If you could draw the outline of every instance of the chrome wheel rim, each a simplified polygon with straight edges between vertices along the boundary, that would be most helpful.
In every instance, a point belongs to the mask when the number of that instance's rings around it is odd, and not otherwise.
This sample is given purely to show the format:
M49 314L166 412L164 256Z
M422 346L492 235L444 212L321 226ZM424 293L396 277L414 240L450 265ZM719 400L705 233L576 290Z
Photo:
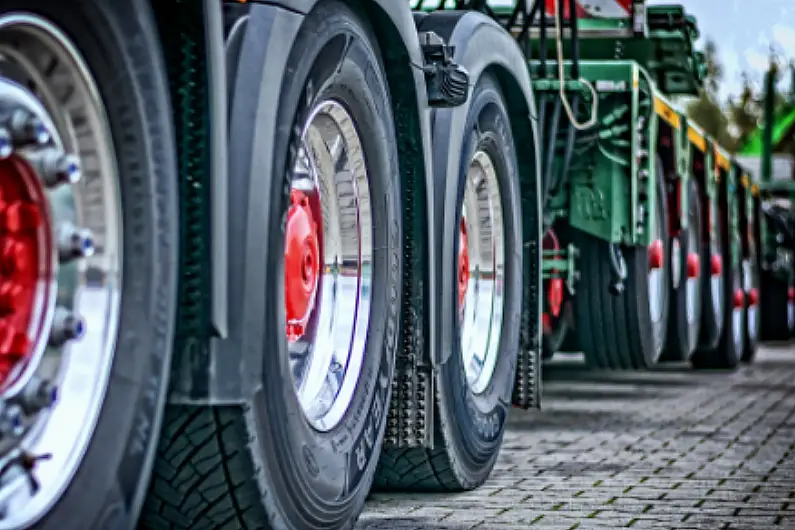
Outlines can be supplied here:
M722 269L726 264L722 264L720 274L710 274L711 299L713 312L718 322L722 321L724 306L724 292L723 294L724 281ZM715 213L716 206L713 204L710 209L710 225L712 229L710 232L710 260L714 256L722 256L720 248L720 226Z
M47 286L37 301L39 312L35 324L27 332L34 345L27 365L3 388L2 399L7 403L26 403L17 429L1 433L3 461L13 465L0 479L0 528L27 527L41 518L59 498L76 472L94 429L106 393L117 333L121 277L122 227L118 169L106 113L95 83L83 59L68 38L49 21L31 14L9 14L0 18L0 106L13 107L26 124L14 134L14 123L6 121L4 131L11 131L14 147L11 158L26 161L39 180L44 232L39 249L48 255L49 264L39 259L40 283ZM27 473L18 460L23 454L29 458L50 454ZM34 476L40 487L36 492L30 489L29 475Z
M651 238L652 244L649 248L650 260L657 263L650 263L648 274L648 293L650 317L654 332L654 351L657 356L661 354L663 344L665 328L664 318L667 293L664 248L662 239L664 219L660 208L656 208L654 219L651 229Z
M496 168L490 156L482 150L475 153L467 169L461 217L457 277L459 288L459 313L461 350L467 383L474 394L479 394L486 390L492 380L498 356L502 329L504 301L503 290L505 269L504 264L504 232L502 204Z
M363 365L370 314L372 274L372 224L369 176L361 140L352 117L340 102L327 99L316 106L307 120L291 177L291 202L287 217L285 249L285 303L288 350L296 394L307 421L317 430L328 431L338 425L352 401Z
M753 343L757 340L758 326L758 315L757 304L751 293L754 288L754 280L752 264L750 260L743 260L743 266L744 288L748 302L746 310L747 312L747 330L749 342Z
M701 246L700 234L698 230L699 226L698 212L691 205L690 212L688 238L688 253L693 255L696 261L697 266L691 270L689 255L688 260L685 290L686 298L686 318L689 326L692 328L700 318L701 314L701 267L699 259L700 255L699 253ZM694 342L697 337L693 338Z

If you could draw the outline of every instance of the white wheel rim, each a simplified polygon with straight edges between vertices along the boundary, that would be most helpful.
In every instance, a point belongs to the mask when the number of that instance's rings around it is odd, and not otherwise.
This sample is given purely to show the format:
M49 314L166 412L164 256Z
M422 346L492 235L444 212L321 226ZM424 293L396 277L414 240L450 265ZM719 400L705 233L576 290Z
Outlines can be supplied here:
M293 318L287 304L287 319L288 349L296 393L307 421L317 430L328 431L337 426L348 409L355 393L364 361L366 341L370 322L372 271L372 222L369 175L360 137L353 119L342 104L332 99L317 104L303 130L302 142L291 177L292 192L303 194L317 230L319 267L305 311ZM286 247L285 283L288 290L299 280L289 272ZM298 323L302 326L299 333L294 330Z
M466 288L460 313L461 352L468 385L475 394L482 393L488 386L492 379L498 356L502 328L504 301L503 291L504 279L504 234L502 205L496 167L488 154L479 150L474 156L467 171L462 211L465 239L468 250L468 278L462 278L459 263L457 284L465 283Z
M66 36L47 20L29 14L11 14L0 18L0 60L13 75L1 81L0 98L19 103L18 95L24 92L31 100L25 109L40 120L50 135L49 143L34 142L18 150L23 157L38 156L47 149L75 154L82 167L82 180L78 183L50 188L47 193L53 233L63 235L61 253L67 245L80 244L82 252L75 247L53 268L57 293L43 305L50 317L42 321L38 338L49 336L50 345L45 347L16 382L2 395L5 400L30 389L34 382L50 380L58 387L58 400L53 406L27 418L16 448L34 455L49 453L53 458L39 463L33 472L42 488L32 496L23 473L4 475L0 482L0 529L26 527L42 517L65 490L82 460L106 393L117 333L121 278L122 227L118 169L106 114L95 83L80 55ZM43 162L36 169L41 178L54 168ZM32 92L10 85L13 81L36 89ZM71 336L81 339L63 342L55 338ZM2 454L6 461L14 452Z

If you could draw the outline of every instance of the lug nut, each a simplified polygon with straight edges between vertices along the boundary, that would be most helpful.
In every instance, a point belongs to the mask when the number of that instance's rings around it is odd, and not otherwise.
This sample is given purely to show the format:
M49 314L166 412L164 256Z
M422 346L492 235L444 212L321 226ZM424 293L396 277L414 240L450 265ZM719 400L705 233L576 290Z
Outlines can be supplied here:
M58 395L57 387L48 380L41 379L34 376L28 383L17 398L19 404L25 413L32 414L38 412L53 405L57 399Z
M14 112L9 121L9 127L13 140L18 143L26 144L33 143L43 145L49 142L50 138L49 132L44 124L39 118L25 110L20 109Z
M9 157L13 154L13 145L11 136L8 131L4 129L0 129L0 159L5 159Z
M26 154L26 158L37 172L45 185L50 188L65 184L74 184L78 182L81 176L79 160L75 155L68 155L56 149L42 149Z
M7 434L14 436L18 436L22 434L24 430L24 411L19 405L11 404L6 406L0 417L0 433Z
M67 309L63 307L56 308L49 342L52 347L60 347L69 341L81 338L85 334L86 325L84 320Z
M88 229L80 229L70 224L64 224L59 227L58 234L58 245L60 261L65 262L78 258L85 258L93 255L95 250L93 234Z

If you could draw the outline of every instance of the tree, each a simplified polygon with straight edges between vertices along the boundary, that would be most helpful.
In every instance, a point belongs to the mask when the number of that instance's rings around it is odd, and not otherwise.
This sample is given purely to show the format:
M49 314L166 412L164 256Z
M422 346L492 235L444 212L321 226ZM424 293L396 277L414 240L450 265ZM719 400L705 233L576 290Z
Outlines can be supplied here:
M742 89L738 98L730 97L728 104L728 115L730 123L729 129L732 135L734 147L738 147L744 145L752 133L757 130L761 123L763 118L763 104L761 96L752 84L750 77L747 73L742 73Z
M710 38L706 43L704 51L706 67L706 74L703 86L700 92L699 97L687 105L686 110L687 116L694 121L709 135L723 145L732 148L736 145L732 136L729 132L729 120L719 102L718 95L718 90L723 77L723 68L717 56L717 46Z

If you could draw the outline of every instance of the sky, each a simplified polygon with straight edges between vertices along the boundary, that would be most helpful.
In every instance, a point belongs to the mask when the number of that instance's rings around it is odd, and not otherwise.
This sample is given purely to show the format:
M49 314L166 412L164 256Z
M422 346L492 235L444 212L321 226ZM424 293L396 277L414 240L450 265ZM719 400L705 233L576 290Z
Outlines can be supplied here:
M767 67L771 43L785 60L795 59L795 0L649 0L648 5L665 4L680 4L685 6L686 11L696 17L702 37L698 43L702 47L705 38L709 37L715 41L724 70L724 80L720 91L723 98L740 92L742 71L748 72L753 80L761 86L763 74ZM789 73L781 76L781 89L790 85Z

